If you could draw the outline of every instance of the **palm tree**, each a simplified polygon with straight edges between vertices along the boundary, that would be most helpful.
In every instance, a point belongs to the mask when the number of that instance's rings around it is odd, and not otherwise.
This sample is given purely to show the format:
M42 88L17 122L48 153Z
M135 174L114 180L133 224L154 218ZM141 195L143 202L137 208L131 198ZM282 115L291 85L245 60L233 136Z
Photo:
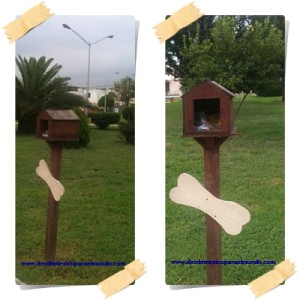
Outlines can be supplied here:
M16 120L18 120L18 133L35 133L35 128L37 115L42 111L48 108L69 109L80 106L84 106L85 107L89 105L83 97L68 92L68 85L69 77L59 77L58 74L62 66L58 64L51 65L54 59L53 58L47 59L43 56L38 59L31 57L28 60L19 56L16 59L16 63L20 74L20 78L16 76Z

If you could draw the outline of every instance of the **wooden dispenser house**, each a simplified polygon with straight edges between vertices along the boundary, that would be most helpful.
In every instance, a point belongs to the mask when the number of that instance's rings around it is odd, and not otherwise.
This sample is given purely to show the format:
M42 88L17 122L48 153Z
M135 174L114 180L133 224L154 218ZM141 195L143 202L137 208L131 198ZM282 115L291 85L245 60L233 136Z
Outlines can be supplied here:
M233 112L232 105L234 94L219 84L214 81L209 80L205 80L182 96L183 100L183 137L223 137L233 135L237 132L233 127Z
M76 114L71 110L53 110L47 109L39 114L37 121L37 127L36 134L37 138L40 138L50 142L55 141L71 141L78 140L79 136L79 130L80 120Z

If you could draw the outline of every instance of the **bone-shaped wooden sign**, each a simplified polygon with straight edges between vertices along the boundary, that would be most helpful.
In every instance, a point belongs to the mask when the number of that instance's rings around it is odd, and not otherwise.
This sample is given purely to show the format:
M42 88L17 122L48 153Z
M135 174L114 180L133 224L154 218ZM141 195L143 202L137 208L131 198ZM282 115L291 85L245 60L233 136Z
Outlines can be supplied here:
M202 211L214 219L215 219L228 234L232 235L236 235L240 233L243 225L244 225L250 221L250 214L248 210L235 202L222 200L215 197L198 182L195 178L188 174L184 173L178 177L178 186L172 189L169 194L171 200L177 203L193 207Z
M61 197L64 193L64 188L60 181L59 181L53 177L49 169L47 164L44 160L40 160L39 165L36 169L36 171L37 175L41 177L47 184L49 188L50 189L54 199L57 201L59 201Z

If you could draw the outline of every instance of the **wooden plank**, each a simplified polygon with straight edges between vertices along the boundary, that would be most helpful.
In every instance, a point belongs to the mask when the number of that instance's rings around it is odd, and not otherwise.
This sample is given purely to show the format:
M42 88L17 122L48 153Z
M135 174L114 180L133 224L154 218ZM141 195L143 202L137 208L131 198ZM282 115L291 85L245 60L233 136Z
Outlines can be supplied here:
M220 144L216 138L205 138L204 143L204 160L205 182L205 188L216 197L219 198L220 194ZM221 226L213 219L210 216L206 215L206 238L207 260L221 260ZM207 264L207 285L222 285L222 264Z
M70 110L55 110L47 109L46 111L53 120L72 120L70 121L76 120L80 120L79 118L74 111Z
M52 193L53 196L56 201L59 201L61 197L64 193L64 188L60 181L56 180L52 175L45 160L40 160L39 165L36 169L36 171L37 175L43 179L47 184Z
M247 209L235 202L222 200L215 197L209 191L203 187L199 181L189 174L183 173L178 178L178 186L174 188L170 191L170 196L171 200L179 204L181 204L196 208L204 212L213 219L230 235L236 235L240 233L243 226L250 221L250 214Z
M46 226L45 249L45 254L44 256L46 261L55 261L56 252L57 230L59 202L55 200L51 191L49 187L48 196L47 222ZM61 173L61 169L62 151L64 143L62 142L48 142L51 148L51 165L50 169L52 174L55 179L60 180Z

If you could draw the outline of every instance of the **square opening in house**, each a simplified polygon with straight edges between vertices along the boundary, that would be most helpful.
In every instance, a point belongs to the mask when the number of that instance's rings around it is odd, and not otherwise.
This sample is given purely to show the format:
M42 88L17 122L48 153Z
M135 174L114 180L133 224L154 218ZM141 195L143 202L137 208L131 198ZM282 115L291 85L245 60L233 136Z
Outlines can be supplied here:
M205 131L216 130L220 129L220 99L216 98L214 99L194 99L194 122L195 130L198 131Z
M41 120L40 123L40 136L43 138L47 138L48 136L48 120Z

